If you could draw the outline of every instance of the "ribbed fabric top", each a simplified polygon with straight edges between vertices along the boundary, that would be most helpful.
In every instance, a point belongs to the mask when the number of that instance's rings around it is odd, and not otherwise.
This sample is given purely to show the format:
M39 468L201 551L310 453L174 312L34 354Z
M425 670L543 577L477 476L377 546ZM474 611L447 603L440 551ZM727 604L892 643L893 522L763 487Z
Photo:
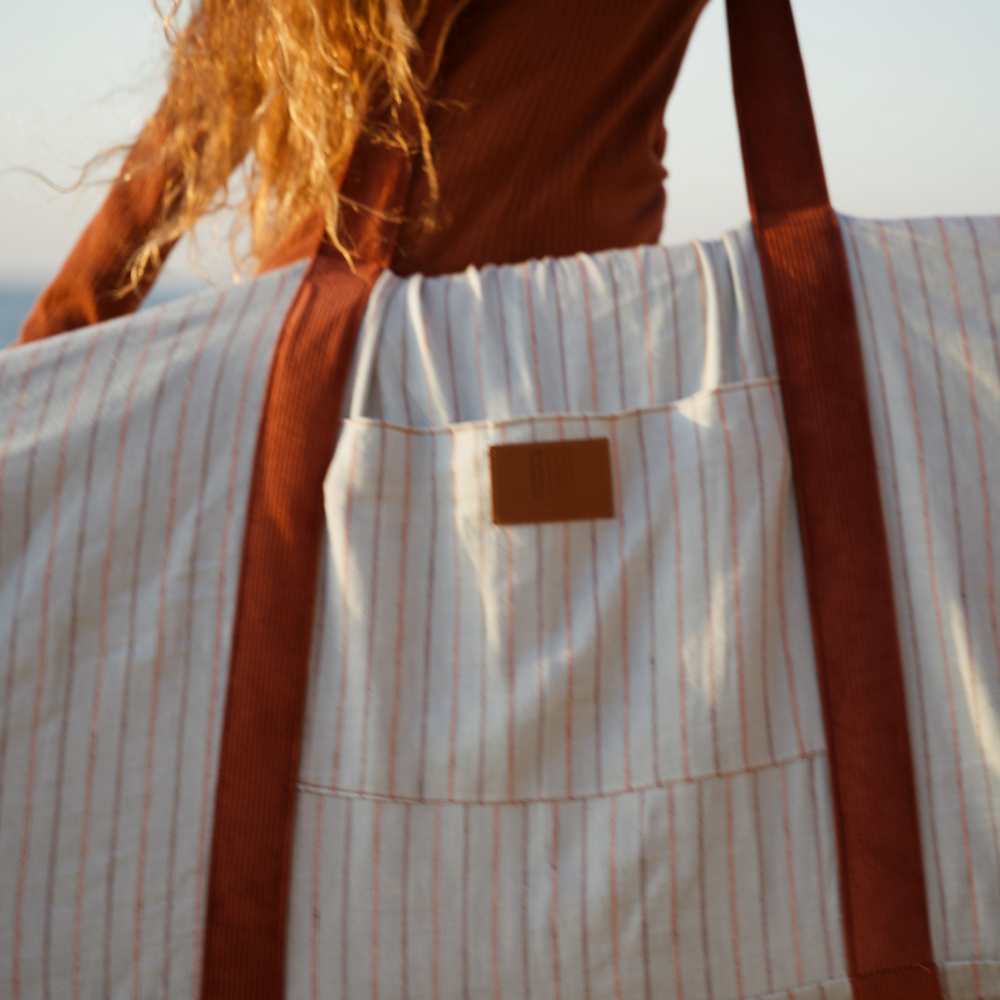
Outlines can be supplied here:
M663 154L665 147L664 110L703 0L514 0L475 0L461 15L449 36L428 116L441 192L433 230L420 223L429 189L425 173L416 170L392 268L399 273L438 275L477 266L625 247L657 241L665 209ZM119 181L24 325L21 341L56 334L137 308L141 295L113 298L124 265L152 227L159 209L158 190L165 176L127 185ZM297 232L264 263L264 269L311 252L310 242Z
M441 189L437 228L429 232L417 222L429 191L425 173L417 171L392 267L398 273L443 274L489 263L507 263L657 242L665 207L663 155L665 147L664 109L703 0L620 0L614 3L573 0L476 0L453 27L435 86L438 99L428 113Z

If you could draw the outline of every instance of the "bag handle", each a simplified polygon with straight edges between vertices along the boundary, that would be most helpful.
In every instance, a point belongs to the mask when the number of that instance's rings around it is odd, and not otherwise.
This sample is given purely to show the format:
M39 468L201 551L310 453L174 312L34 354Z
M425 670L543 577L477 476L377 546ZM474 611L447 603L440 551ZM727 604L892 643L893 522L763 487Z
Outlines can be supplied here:
M280 1000L284 996L288 905L294 818L312 633L318 586L319 556L324 537L323 480L334 449L346 383L360 325L372 287L391 257L399 224L391 208L404 206L413 163L401 147L376 145L363 135L355 147L341 190L353 202L376 210L345 213L345 237L360 251L362 263L353 268L323 238L323 228L302 231L311 260L278 339L264 396L247 507L219 760L208 883L200 997L204 1000ZM414 74L425 80L452 14L452 0L431 0L421 31L421 50L415 56ZM414 143L417 138L414 110L403 108L399 129Z
M727 0L733 84L747 187L775 345L800 522L814 644L825 721L838 849L841 905L848 970L856 1000L940 1000L941 990L932 955L904 684L889 559L855 310L844 243L829 197L789 0Z

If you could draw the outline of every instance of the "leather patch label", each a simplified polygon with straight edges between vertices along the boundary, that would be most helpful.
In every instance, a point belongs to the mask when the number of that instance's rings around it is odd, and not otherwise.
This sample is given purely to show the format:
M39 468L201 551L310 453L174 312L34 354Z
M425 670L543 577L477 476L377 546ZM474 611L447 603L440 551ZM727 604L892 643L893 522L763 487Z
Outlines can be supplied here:
M489 451L491 472L493 521L497 524L510 525L610 518L615 517L609 441L606 437L574 440L524 443L492 446Z

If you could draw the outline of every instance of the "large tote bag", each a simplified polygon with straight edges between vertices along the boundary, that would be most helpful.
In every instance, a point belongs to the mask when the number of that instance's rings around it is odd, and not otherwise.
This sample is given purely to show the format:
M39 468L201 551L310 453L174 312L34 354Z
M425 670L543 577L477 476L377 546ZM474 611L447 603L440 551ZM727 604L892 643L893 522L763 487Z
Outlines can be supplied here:
M238 288L5 352L0 359L0 976L10 997L403 997L968 998L1000 997L1000 652L994 512L1000 504L1000 223L995 219L871 223L837 217L829 207L788 0L730 0L733 72L754 227L691 248L646 248L403 282L384 272L394 233L374 215L353 234L368 263L352 273L326 249ZM565 451L583 438L606 449L587 483L610 485L612 509L510 519L496 500L507 475L490 465L490 448L529 447L523 489L565 482ZM389 210L403 202L410 164L397 153L360 146L348 178L354 200ZM447 10L435 5L425 51Z

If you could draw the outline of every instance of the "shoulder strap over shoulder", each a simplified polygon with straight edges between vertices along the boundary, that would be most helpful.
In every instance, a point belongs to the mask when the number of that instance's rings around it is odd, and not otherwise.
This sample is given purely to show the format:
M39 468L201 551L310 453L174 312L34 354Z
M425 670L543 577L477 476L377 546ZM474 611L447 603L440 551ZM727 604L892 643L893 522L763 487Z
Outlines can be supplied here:
M816 660L824 709L836 825L846 957L855 1000L939 1000L941 992L932 956L902 668L889 560L855 312L844 244L828 194L789 0L727 0L734 87L746 178L781 382L801 528Z

